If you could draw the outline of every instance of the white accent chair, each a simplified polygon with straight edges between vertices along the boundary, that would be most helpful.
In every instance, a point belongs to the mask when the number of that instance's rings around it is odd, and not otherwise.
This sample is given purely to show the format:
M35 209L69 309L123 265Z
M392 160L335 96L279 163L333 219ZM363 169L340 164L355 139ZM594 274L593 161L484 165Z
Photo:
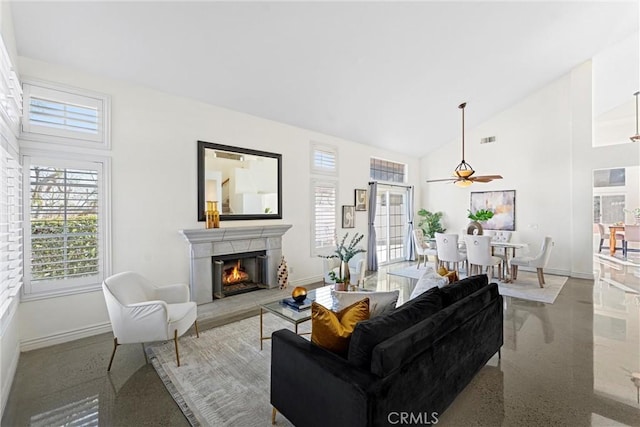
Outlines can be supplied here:
M422 229L414 229L413 232L413 241L415 246L418 263L417 264L417 268L419 268L421 263L421 256L424 263L425 268L430 254L436 258L435 264L437 264L437 250L430 248L424 237L424 233Z
M103 281L102 287L114 335L114 345L108 368L110 372L117 347L121 344L141 343L144 351L144 342L174 340L176 354L177 366L180 366L178 346L178 337L182 335L194 324L197 337L199 337L197 322L197 307L195 302L190 301L190 294L188 284L178 284L158 286L135 272L122 272L109 277Z
M634 248L636 249L629 249L628 246L629 243L636 244L640 244L640 225L631 225L627 224L625 227L625 237L623 241L623 255L626 259L629 251L633 251L635 252L640 251L640 249Z
M437 249L438 265L453 263L454 265L454 269L459 277L459 263L463 262L467 259L465 254L460 252L458 248L458 234L451 234L435 233L436 243ZM448 265L446 269L450 269Z
M501 280L502 276L502 268L503 258L491 255L491 246L492 236L488 235L464 235L464 239L467 250L468 274L469 276L475 273L474 269L479 270L477 274L482 274L484 269L486 268L487 273L490 266L492 269L492 278L493 274L493 269L496 265L500 265L498 276Z
M350 282L353 283L356 279L356 285L361 286L365 282L366 264L366 257L365 259L366 252L361 252L352 257L348 262L350 277L351 278ZM323 258L323 282L326 284L333 284L335 283L331 278L329 274L332 270L338 277L340 274L340 267L341 261L337 258Z
M519 257L515 257L510 260L511 270L511 276L513 280L517 279L518 266L522 266L536 268L539 284L542 289L545 282L544 279L543 270L548 262L553 244L553 239L547 235L544 239L539 253L534 257L525 256Z

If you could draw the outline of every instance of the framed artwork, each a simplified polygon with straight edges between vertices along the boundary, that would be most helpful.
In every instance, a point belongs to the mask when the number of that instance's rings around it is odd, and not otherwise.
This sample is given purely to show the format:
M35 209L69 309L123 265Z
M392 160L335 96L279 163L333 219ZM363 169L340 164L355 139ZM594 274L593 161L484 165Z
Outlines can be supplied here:
M483 224L483 228L491 230L500 230L515 231L515 190L507 190L503 191L471 192L470 209L473 212L483 209L489 210L493 212L494 216Z
M367 209L367 190L365 189L356 189L354 190L355 194L355 199L354 203L355 207L355 211L366 211Z
M355 228L355 207L352 205L342 205L342 228Z

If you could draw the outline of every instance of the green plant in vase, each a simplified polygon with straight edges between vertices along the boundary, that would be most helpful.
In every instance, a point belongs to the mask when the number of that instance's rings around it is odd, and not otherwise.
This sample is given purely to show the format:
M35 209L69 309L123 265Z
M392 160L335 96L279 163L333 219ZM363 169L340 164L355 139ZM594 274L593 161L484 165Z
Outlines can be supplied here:
M318 255L323 258L336 258L341 261L340 268L340 274L338 275L333 271L329 273L330 278L337 283L341 283L348 284L350 280L350 275L348 263L356 254L366 252L364 249L356 247L363 238L364 234L355 233L349 244L345 246L345 242L349 234L348 231L343 237L340 242L336 244L336 249L329 255Z

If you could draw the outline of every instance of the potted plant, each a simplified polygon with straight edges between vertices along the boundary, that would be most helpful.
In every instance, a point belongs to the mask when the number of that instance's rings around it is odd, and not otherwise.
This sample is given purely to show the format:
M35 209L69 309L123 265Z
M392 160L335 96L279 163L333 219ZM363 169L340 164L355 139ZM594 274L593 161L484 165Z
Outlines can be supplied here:
M630 213L634 216L634 219L636 224L640 224L640 207L630 210L629 209L625 209L625 212Z
M494 215L492 211L485 209L479 209L474 213L468 210L468 217L471 221L467 229L467 233L470 234L483 235L483 230L482 223L487 221L493 217Z
M364 234L355 233L349 244L345 246L345 242L349 234L348 231L343 237L340 242L336 244L336 249L329 255L320 255L320 257L327 258L338 258L341 262L338 276L334 272L330 272L329 275L337 284L348 285L350 280L350 275L348 263L356 254L367 252L361 248L357 248L358 243L363 239Z
M447 230L442 227L440 221L443 215L442 211L433 213L424 209L420 209L417 213L421 218L420 222L418 223L418 227L422 230L424 235L431 239L435 237L435 233L443 233Z

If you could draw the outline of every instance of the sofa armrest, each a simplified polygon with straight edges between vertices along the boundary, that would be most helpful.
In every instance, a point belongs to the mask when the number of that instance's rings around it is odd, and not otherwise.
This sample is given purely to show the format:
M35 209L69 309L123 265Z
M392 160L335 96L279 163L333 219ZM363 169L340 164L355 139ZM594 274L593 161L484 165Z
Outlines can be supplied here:
M291 331L283 329L272 333L271 380L271 404L294 425L315 426L341 425L358 426L366 426L371 413L372 394L376 384L376 379L372 374L350 364L344 359L315 345Z

